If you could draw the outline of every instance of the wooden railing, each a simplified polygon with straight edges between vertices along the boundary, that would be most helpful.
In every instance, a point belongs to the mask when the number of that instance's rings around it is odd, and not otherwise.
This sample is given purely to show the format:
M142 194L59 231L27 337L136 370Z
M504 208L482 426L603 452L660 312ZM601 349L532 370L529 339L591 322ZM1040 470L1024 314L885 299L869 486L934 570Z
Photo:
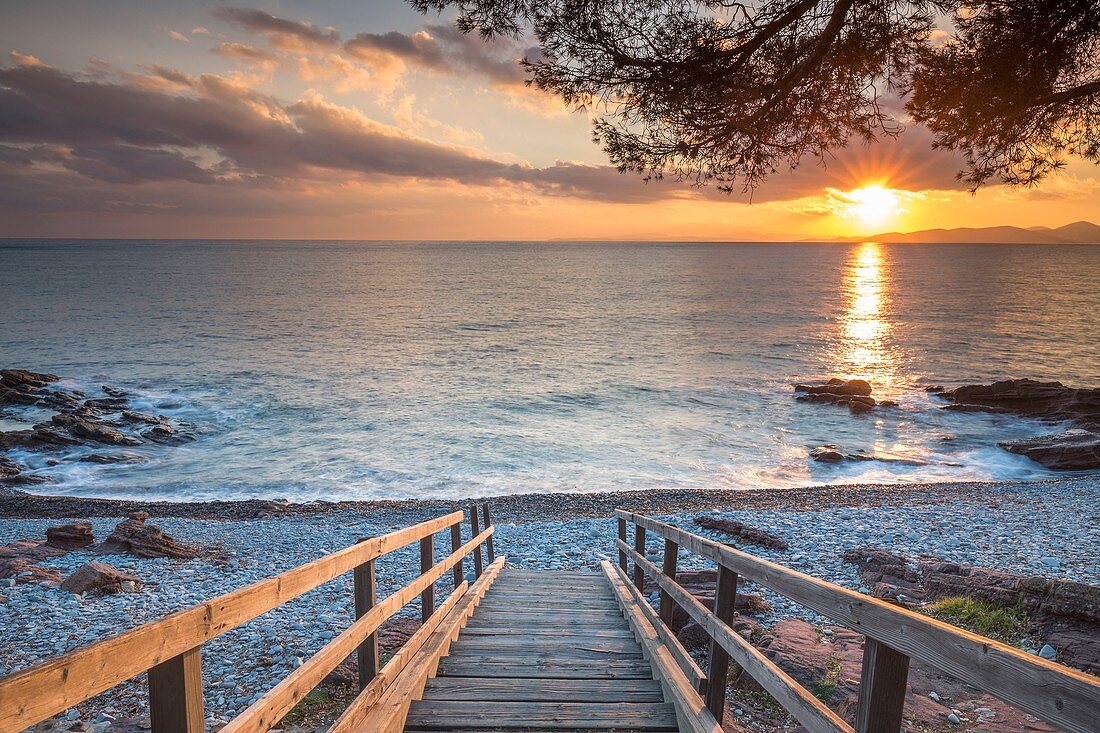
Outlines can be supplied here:
M918 659L955 678L991 694L1070 733L1098 733L1100 729L1100 680L1091 676L933 619L790 569L642 515L617 510L619 570L625 579L633 562L633 583L640 592L648 575L660 588L659 619L668 626L675 602L712 638L706 683L700 685L707 706L719 722L723 717L728 667L731 658L811 733L897 733L901 728L910 658ZM730 627L739 577L747 578L866 636L856 718L854 729ZM704 556L718 565L714 608L708 609L675 581L679 549ZM645 557L647 530L664 539L664 555L661 569ZM676 656L689 679L699 672L680 655ZM634 524L634 546L628 544L627 523Z
M476 577L483 575L482 544L494 569L493 533L488 505L481 507L485 528L479 529L478 506L471 507L471 539L462 544L463 512L458 511L378 537L371 538L288 571L0 679L0 733L16 733L147 671L152 733L200 733L205 730L201 666L202 644L352 570L356 620L346 629L223 728L226 733L268 731L352 652L357 652L361 692L356 701L378 699L452 608L459 604L468 589L463 573L463 559L472 553ZM421 600L423 625L379 673L376 632L382 624L419 595ZM375 561L418 540L420 544L420 575L379 603L376 592ZM449 571L453 571L454 591L436 609L433 585ZM437 563L434 558L434 535L449 528L452 552Z

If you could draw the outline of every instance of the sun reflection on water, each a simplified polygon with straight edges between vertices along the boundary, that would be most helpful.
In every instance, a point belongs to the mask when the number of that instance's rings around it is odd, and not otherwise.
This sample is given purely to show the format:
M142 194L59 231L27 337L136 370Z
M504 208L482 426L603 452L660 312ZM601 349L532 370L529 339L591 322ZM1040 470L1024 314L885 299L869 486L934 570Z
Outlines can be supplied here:
M888 266L881 244L866 241L853 251L846 265L842 286L844 309L840 317L840 342L834 352L835 370L843 376L865 378L873 383L877 392L880 387L888 390L898 384L900 360L898 352L891 342L890 333L893 327L888 317L890 302L890 280Z

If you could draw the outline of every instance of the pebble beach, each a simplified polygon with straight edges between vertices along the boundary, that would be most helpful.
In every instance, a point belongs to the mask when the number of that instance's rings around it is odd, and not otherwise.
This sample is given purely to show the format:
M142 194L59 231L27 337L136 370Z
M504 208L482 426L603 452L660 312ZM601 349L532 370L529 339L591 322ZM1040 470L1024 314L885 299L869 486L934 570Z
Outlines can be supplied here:
M561 512L548 511L540 496L507 497L493 501L497 551L518 567L597 570L600 560L613 558L614 520L609 507L618 504L722 541L729 539L691 524L696 517L708 513L735 519L776 534L791 545L784 551L745 547L749 552L856 590L864 590L854 567L841 561L845 549L882 545L911 556L934 555L954 562L1095 584L1100 582L1100 482L1092 476L1034 483L951 484L821 489L814 503L808 489L776 497L747 492L703 492L694 497L656 492L551 499ZM145 581L141 592L83 597L34 583L0 586L3 632L0 638L0 675L12 673L54 656L287 570L368 536L375 536L438 515L454 507L439 501L343 504L320 513L316 507L290 505L274 516L241 518L225 508L202 516L177 516L166 506L149 505L157 525L178 539L207 547L209 555L194 560L142 559L127 555L107 556L108 563ZM346 575L204 645L203 650L207 713L212 725L236 715L353 620L351 577ZM145 714L145 696L133 681L72 711L69 718L106 723L118 716L139 717ZM62 517L24 508L0 517L0 543L39 538ZM390 593L418 574L418 554L412 546L377 563L380 596ZM91 521L96 539L104 538L131 508L120 504L112 517L107 503L96 503L96 512L63 517ZM765 590L744 586L765 596L776 608L759 619L765 625L789 618L813 618L812 614ZM84 549L41 562L66 576L82 564L102 557ZM680 569L707 568L703 559L682 553ZM437 558L450 551L442 534L438 537ZM646 550L657 560L661 549L655 541ZM402 612L413 617L419 612L415 601ZM436 592L449 593L449 575Z

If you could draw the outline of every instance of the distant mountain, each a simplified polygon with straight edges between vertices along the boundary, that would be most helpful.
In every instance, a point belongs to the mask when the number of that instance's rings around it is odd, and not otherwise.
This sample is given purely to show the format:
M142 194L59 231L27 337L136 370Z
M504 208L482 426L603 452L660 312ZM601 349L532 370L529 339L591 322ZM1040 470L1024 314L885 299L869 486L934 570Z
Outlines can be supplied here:
M860 237L844 237L837 241L876 241L890 243L1065 243L1100 244L1100 226L1087 221L1080 221L1056 228L1038 227L1023 228L1012 226L1002 226L975 228L932 229L909 232L892 232Z

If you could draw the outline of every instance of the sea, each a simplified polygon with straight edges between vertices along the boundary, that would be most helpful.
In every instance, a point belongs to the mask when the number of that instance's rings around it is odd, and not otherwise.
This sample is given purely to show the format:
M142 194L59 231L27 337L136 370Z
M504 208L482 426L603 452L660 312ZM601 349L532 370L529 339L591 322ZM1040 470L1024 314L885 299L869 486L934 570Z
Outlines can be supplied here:
M0 366L56 373L64 386L95 394L104 383L133 392L135 408L191 425L198 439L180 446L146 445L131 450L149 459L141 464L98 465L77 460L94 448L12 456L55 483L28 487L41 493L189 501L250 498L328 501L487 496L522 493L708 488L731 491L833 484L1043 479L1056 474L996 444L1058 428L1008 415L949 412L927 388L1023 377L1100 387L1100 246L748 243L0 240ZM833 377L867 379L877 399L896 400L898 407L855 416L843 407L796 402L793 385ZM20 429L49 416L38 408L8 408L0 417L0 430ZM809 451L828 443L875 459L829 463L812 461Z

